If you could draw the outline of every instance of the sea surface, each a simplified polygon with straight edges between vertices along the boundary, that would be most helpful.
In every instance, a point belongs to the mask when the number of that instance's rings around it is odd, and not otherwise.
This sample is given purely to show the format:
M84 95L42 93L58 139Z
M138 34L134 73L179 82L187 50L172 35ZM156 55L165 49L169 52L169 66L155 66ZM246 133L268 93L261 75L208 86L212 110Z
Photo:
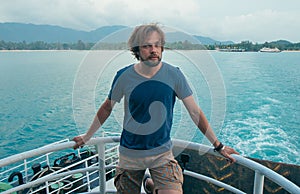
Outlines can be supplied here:
M167 50L164 54L163 60L178 67L183 71L191 85L196 99L206 115L219 139L225 144L234 147L242 156L300 165L300 52L283 52L277 53L197 51L173 51ZM126 51L2 51L0 57L0 159L15 154L67 138L71 139L75 136L86 131L102 101L106 98L113 78L117 70L135 61L132 55ZM204 137L191 121L180 101L178 101L175 106L172 137L207 144ZM105 132L120 132L122 120L122 102L116 106L113 113L96 135L101 135Z

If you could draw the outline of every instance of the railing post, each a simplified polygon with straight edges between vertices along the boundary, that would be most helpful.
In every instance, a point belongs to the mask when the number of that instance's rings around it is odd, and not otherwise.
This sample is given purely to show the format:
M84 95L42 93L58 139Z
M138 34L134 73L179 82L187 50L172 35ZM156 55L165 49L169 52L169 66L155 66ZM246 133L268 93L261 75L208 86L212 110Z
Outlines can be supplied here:
M104 194L106 190L106 184L105 167L105 143L103 141L99 141L101 142L97 145L98 153L99 169L99 192Z
M254 184L253 194L261 194L263 193L264 181L264 175L259 172L260 171L255 171L255 175Z

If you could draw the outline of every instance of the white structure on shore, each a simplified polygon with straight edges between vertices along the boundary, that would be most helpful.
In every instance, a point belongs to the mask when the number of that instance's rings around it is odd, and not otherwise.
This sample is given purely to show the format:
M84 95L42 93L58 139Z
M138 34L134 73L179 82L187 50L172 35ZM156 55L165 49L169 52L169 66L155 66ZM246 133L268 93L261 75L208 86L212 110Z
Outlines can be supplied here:
M262 47L264 48L260 49L260 52L281 52L278 48L274 47L276 48L272 48Z

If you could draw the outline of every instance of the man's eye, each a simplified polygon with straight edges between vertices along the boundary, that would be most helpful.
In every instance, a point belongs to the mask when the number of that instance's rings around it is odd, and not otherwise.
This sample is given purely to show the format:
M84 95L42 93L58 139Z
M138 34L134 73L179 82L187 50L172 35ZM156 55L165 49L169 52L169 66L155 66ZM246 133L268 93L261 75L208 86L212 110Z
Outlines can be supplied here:
M153 46L149 44L146 45L142 45L143 48L151 48Z
M160 43L155 44L156 47L161 47L163 45Z
M148 44L142 45L142 48L147 49L151 48L152 46L156 47L160 47L163 45L160 43L156 43L154 44Z

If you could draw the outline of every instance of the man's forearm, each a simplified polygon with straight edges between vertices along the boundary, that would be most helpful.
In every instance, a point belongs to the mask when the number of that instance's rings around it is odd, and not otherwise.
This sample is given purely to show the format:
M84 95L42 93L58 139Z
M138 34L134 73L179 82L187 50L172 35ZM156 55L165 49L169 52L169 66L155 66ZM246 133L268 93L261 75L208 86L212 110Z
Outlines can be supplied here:
M112 105L111 101L107 100L101 105L101 106L98 111L90 127L86 133L85 136L85 140L88 141L94 134L103 124L110 115L112 111Z
M201 131L214 146L215 147L217 147L219 144L220 143L217 138L212 128L211 128L209 123L203 112L199 108L197 116L195 115L194 121L197 126Z

